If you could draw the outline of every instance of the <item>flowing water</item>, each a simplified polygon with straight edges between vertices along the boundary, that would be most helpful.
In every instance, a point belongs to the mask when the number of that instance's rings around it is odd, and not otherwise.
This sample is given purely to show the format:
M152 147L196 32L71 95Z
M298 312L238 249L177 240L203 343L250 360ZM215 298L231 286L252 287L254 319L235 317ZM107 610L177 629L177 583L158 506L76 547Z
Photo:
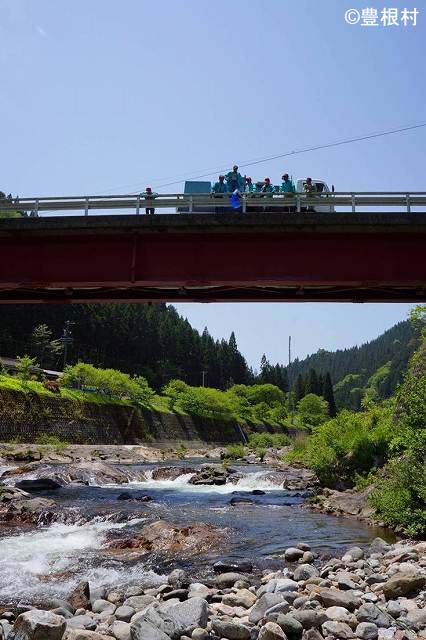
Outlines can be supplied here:
M213 562L219 559L251 561L260 568L283 566L282 554L286 548L303 541L320 553L333 553L354 544L364 544L383 532L352 519L335 517L311 511L303 507L304 498L299 493L283 490L271 477L268 469L251 465L236 467L239 477L235 482L220 486L193 485L188 482L194 473L186 468L190 463L178 463L183 472L175 479L153 480L152 469L161 465L148 464L130 469L147 479L120 485L68 485L52 493L43 492L43 496L53 498L63 511L71 508L81 513L85 521L80 524L56 524L43 528L15 531L0 529L0 603L20 599L33 601L39 597L66 595L81 579L88 579L92 586L129 584L148 585L161 583L166 573L176 566L184 566L198 576L208 573ZM189 558L149 556L136 560L108 555L103 549L108 538L135 536L145 524L160 519L184 525L194 522L203 522L227 530L221 549ZM137 496L148 493L153 501L147 503L116 499L124 492ZM231 505L230 499L249 498L253 502ZM252 495L254 489L263 491L264 495Z

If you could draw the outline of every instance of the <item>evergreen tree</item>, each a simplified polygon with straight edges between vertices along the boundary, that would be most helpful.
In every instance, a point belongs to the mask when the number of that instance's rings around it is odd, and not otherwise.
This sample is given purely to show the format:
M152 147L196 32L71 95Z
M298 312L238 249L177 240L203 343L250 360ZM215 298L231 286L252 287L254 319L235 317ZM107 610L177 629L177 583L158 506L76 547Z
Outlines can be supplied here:
M330 417L335 417L337 413L332 383L330 374L327 372L324 377L323 380L322 392L321 394L324 399L328 402L328 410Z
M295 387L294 391L295 401L297 404L305 395L305 390L303 377L299 374L297 378Z
M315 369L311 368L308 373L305 380L305 396L312 393L318 395L322 392L319 388L318 377Z

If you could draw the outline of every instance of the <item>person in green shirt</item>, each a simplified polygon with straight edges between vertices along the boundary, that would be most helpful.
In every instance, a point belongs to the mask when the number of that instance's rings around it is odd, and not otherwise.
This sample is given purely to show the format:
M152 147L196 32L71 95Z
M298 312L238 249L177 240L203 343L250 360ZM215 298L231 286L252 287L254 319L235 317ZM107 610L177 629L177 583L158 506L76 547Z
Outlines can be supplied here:
M244 191L245 180L238 171L238 166L234 164L232 171L228 172L225 177L227 183L228 191L232 193L236 190L240 191Z
M223 181L225 180L225 176L221 175L219 175L218 180L219 181L215 182L212 188L212 193L214 194L218 194L225 193L228 191L227 184Z
M280 190L283 193L295 193L295 187L293 181L289 178L289 174L285 173L282 177L283 182L282 182Z

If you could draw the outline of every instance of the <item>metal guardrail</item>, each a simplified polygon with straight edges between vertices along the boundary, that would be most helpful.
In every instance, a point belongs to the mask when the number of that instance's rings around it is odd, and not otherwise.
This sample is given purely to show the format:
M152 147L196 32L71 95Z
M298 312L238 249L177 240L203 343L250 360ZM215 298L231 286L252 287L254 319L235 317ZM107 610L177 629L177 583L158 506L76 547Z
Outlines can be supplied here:
M114 210L133 209L138 216L145 208L166 209L175 209L177 213L182 212L213 213L223 210L230 210L230 193L224 194L161 194L152 198L131 194L124 195L72 196L68 197L58 196L6 199L0 201L0 212L16 211L29 212L36 216L41 212L83 211L86 216L93 210ZM242 193L240 199L242 213L252 210L266 210L270 211L291 208L292 211L301 212L307 209L321 207L321 211L335 211L335 207L345 207L355 213L359 208L372 207L383 209L396 206L409 214L413 208L423 207L426 213L426 192L334 192L309 195L301 193L290 194L276 193Z

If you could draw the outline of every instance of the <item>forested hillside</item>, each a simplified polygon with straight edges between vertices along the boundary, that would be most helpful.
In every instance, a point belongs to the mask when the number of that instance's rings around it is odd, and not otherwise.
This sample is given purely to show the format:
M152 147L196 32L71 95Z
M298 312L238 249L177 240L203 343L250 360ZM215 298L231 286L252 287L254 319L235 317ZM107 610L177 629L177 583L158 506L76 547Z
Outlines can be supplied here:
M119 369L124 372L145 376L153 388L159 388L175 377L193 385L201 385L204 370L206 386L224 389L233 383L249 383L253 381L253 375L244 358L238 350L234 334L231 333L229 340L214 341L206 329L201 336L173 307L164 304L148 305L3 305L0 309L0 355L12 357L26 353L36 358L41 366L62 369L63 358L60 345L51 342L60 338L66 321L71 321L73 341L68 347L67 363L72 364L80 360L101 367ZM45 325L45 329L40 331L40 325Z
M158 389L175 377L195 386L203 384L223 390L234 384L271 383L288 392L288 375L297 400L312 392L325 397L332 403L329 381L333 385L337 409L344 408L359 409L363 400L387 398L394 392L419 338L409 321L399 323L376 339L361 346L333 352L321 350L303 360L295 360L289 368L281 364L271 364L264 355L261 361L259 372L255 375L238 349L233 331L228 340L214 340L206 328L201 335L171 305L117 305L4 305L0 307L0 355L12 357L25 354L35 357L42 367L62 369L63 357L60 339L66 321L71 321L73 340L68 347L67 362L71 364L82 361L101 367L118 369L126 373L145 376L151 386Z
M333 383L337 408L349 408L358 410L364 397L374 400L387 398L391 396L402 379L402 375L406 368L410 357L418 344L419 333L408 320L397 324L374 340L360 346L333 352L321 350L303 360L296 359L292 364L290 370L290 378L295 387L301 379L305 380L309 378L310 371L314 370L318 376L324 376L329 372Z

